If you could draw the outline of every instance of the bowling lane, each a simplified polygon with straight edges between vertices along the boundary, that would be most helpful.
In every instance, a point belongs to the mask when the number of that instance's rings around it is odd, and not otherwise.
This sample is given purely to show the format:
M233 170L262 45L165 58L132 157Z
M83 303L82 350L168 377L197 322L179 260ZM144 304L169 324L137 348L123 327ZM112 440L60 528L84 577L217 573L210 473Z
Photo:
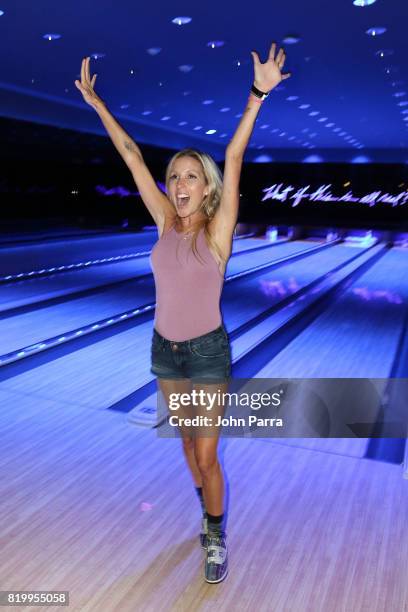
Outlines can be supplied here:
M150 346L152 331L152 320L66 355L2 382L1 389L23 391L39 400L58 397L78 405L101 409L106 408L133 392L140 386L152 380L150 369ZM226 285L224 293L223 308L226 327L230 331L273 304L277 303L290 293L328 272L334 267L348 260L356 255L356 250L343 245L337 245L309 256L306 263L299 268L298 261L254 278L244 278Z
M272 360L256 374L256 378L385 378L390 376L408 306L408 277L405 273L408 263L408 250L395 248L387 253L364 274L331 306L289 344ZM311 450L364 458L370 439L336 438L274 438L274 443L305 448Z
M151 269L148 255L129 260L90 266L67 272L30 279L0 285L0 312L12 308L40 302L47 299L69 295L74 292L88 290L108 284L122 282L127 280L131 281L138 276L151 273ZM300 250L312 247L313 243L304 242L300 243L282 241L269 249L262 249L258 257L261 264L268 260L270 252L275 259L275 254L280 253L277 257L282 257ZM250 243L245 239L234 241L234 252L238 254L256 246L263 246L268 243L263 240L250 238ZM88 252L86 257L82 257L81 261L89 261ZM103 256L112 256L108 250ZM241 262L237 269L244 269ZM231 267L236 268L236 263ZM255 254L251 253L251 258Z
M394 248L389 251L362 276L330 307L299 335L268 364L258 372L257 377L338 377L351 378L356 377L385 378L389 376L396 353L401 332L408 305L408 250ZM298 269L305 264L297 262Z
M23 347L40 342L53 337L139 307L155 300L155 289L152 275L146 278L137 278L126 283L111 287L97 294L73 299L39 309L9 317L0 319L1 355L5 354ZM249 267L259 265L303 250L311 246L306 243L282 243L281 245L272 247L234 258L233 263L230 267L233 272L243 271ZM125 267L131 263L127 262L121 266ZM265 305L265 299L260 303Z
M0 249L0 264L1 276L37 270L54 266L73 264L83 261L98 259L108 256L116 256L141 251L149 250L157 238L157 231L144 231L144 232L81 237L34 243L14 246L8 245L2 245Z

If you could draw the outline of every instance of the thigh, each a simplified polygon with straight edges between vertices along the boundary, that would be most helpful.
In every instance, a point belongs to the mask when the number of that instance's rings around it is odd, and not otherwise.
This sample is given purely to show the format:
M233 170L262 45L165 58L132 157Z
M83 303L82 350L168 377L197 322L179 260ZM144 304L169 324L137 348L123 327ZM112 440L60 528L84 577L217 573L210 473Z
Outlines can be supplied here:
M228 382L216 383L208 383L200 381L192 383L192 397L196 400L193 409L195 415L201 417L200 426L194 429L196 445L216 449L222 428L220 421L224 416L226 409L224 394L228 392Z
M161 378L157 379L158 391L158 406L159 418L171 415L175 415L183 419L188 418L192 418L193 414L192 407L190 403L186 405L180 405L180 396L191 397L192 384L189 379L167 379ZM181 437L186 438L194 438L191 428L182 424L178 427Z

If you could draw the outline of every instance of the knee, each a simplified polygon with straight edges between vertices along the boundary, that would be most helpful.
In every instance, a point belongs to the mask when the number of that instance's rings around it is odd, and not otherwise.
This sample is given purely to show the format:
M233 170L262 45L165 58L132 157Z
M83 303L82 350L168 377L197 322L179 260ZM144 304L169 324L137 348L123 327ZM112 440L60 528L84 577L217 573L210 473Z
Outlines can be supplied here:
M195 455L198 468L202 476L205 476L211 474L218 464L217 458L216 454L208 454L210 453L203 454L199 453Z
M190 437L184 437L182 438L183 450L188 453L195 451L194 450L194 438Z

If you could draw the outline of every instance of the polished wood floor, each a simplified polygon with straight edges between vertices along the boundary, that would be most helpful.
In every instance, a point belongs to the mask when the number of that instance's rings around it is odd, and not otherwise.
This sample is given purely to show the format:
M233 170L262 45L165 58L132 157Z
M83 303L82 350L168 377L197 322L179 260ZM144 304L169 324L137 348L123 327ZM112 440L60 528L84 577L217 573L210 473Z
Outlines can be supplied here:
M228 537L230 558L230 574L220 585L208 585L203 578L204 555L198 543L199 505L181 453L179 440L158 438L156 432L131 425L123 414L76 405L66 395L53 400L2 386L0 390L1 479L0 483L1 525L0 577L2 590L70 590L70 610L85 612L183 611L348 612L403 612L408 610L408 529L408 481L403 479L401 466L361 458L358 447L353 454L352 443L342 446L339 453L264 440L223 439L220 453L227 476L229 495ZM29 608L50 610L62 608Z

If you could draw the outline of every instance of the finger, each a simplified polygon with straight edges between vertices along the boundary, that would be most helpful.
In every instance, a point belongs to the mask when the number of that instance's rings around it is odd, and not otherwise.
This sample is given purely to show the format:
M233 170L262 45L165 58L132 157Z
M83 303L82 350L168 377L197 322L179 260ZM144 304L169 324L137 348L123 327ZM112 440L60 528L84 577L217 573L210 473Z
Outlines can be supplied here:
M251 54L253 58L254 62L254 64L259 64L261 63L258 55L256 51L251 51Z
M270 49L269 54L269 55L268 59L271 60L271 59L274 60L276 48L276 44L277 43L273 42Z
M86 63L86 77L89 83L90 79L91 81L90 72L90 57L88 57Z
M284 54L284 50L285 49L281 48L278 53L276 57L275 62L279 64L281 61Z
M97 76L97 74L95 74L92 78L91 85L93 89L94 87Z
M285 54L284 54L281 59L278 63L278 66L281 71L285 63L286 58Z
M79 81L77 80L76 79L74 83L75 85L81 92L82 94L82 87Z
M291 75L291 73L286 73L281 75L282 80L284 80L290 77Z
M85 81L85 58L83 58L81 66L81 83L84 83Z

